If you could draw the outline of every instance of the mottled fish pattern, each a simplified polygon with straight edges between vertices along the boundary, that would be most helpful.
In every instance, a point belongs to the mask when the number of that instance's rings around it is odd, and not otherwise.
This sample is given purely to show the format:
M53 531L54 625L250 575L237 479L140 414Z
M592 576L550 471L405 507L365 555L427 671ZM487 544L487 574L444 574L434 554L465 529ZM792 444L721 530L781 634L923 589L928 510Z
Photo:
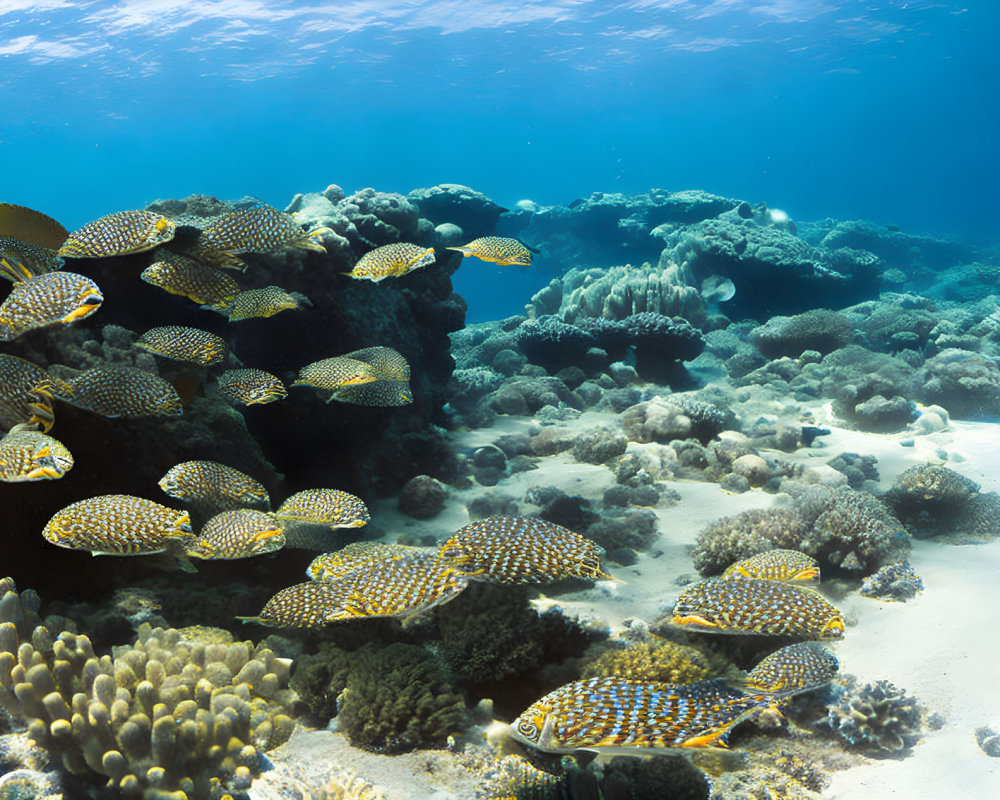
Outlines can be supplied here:
M225 340L214 334L197 328L185 326L163 326L148 330L134 342L134 346L159 356L173 360L205 366L221 363L229 352Z
M372 382L378 379L371 366L362 361L344 356L337 356L310 363L301 368L292 386L307 386L326 391L340 391L350 387Z
M15 274L38 275L60 268L61 262L56 256L55 250L22 240L13 236L0 235L0 274L4 275Z
M24 279L14 284L10 293L0 305L0 341L10 341L30 331L57 325L67 325L86 318L95 312L103 303L103 296L97 284L88 277L71 272L55 271Z
M285 247L296 247L321 252L327 252L321 243L306 233L293 217L266 204L261 203L250 207L238 209L219 216L204 229L201 240L205 247L233 255L251 253L266 254Z
M313 580L337 580L359 569L367 567L376 562L396 558L406 557L420 551L418 548L397 544L364 541L350 543L334 553L325 553L315 557L306 570L307 577Z
M59 479L72 469L74 461L70 451L58 440L27 425L19 425L6 434L0 441L0 481L9 483Z
M311 581L284 589L269 600L259 616L246 619L264 624L290 627L317 627L333 622L376 617L408 617L453 599L467 586L468 579L440 562L434 552L419 552L408 556L374 561L336 580L326 581Z
M271 514L253 509L242 508L222 512L209 519L197 535L187 544L186 555L200 559L221 560L241 559L276 551L284 546L284 537L282 530Z
M169 496L184 501L201 503L219 511L235 509L245 506L256 506L269 507L270 499L264 486L241 471L217 462L204 460L191 460L174 465L160 480L157 485Z
M580 750L625 754L640 754L656 748L727 746L728 736L733 727L768 704L768 699L747 694L714 680L678 685L634 682L612 677L571 682L548 694L526 709L511 725L511 732L516 739L545 752L564 753Z
M143 498L127 495L103 495L79 501L60 510L47 523L42 534L46 541L68 549L89 551L95 554L132 555L162 552L173 544L186 541L192 534L189 514Z
M179 255L164 252L161 257L142 272L140 278L144 281L174 295L182 296L198 304L227 315L235 298L240 294L241 290L235 279L220 270Z
M102 258L126 255L150 250L173 239L177 226L170 220L155 212L142 210L115 212L100 218L71 233L56 254L63 258Z
M722 578L727 579L758 578L805 584L817 584L820 579L820 568L818 562L809 556L798 551L785 549L773 549L734 563L724 571Z
M54 411L52 403L52 394L54 382L46 371L31 361L7 354L0 354L0 424L9 429L19 424L41 424L44 433L50 430L54 421Z
M738 684L745 691L781 697L802 693L822 687L835 678L839 668L839 661L829 650L814 642L800 642L782 648L762 659Z
M435 263L435 249L408 243L392 243L374 249L363 255L348 274L352 278L378 282L389 277L400 277L410 272Z
M594 542L559 525L534 517L495 516L472 522L462 528L446 541L441 549L441 559L468 576L486 581L502 583L545 583L573 577L591 579L610 577L601 569L601 560L604 550Z
M818 593L810 589L779 581L747 578L740 580L709 579L690 586L682 592L675 605L670 623L700 632L800 637L811 639L834 639L842 637L844 630L843 614Z
M511 265L530 266L532 259L532 253L517 239L489 236L476 239L463 246L449 247L447 249L461 252L464 257L472 256L484 261L495 263L502 266Z
M257 318L268 318L287 310L293 310L299 308L299 301L286 291L277 286L269 286L264 288L250 290L239 293L232 301L229 307L229 321L234 322Z
M127 366L109 364L82 371L69 380L56 382L53 393L59 400L107 418L157 416L177 416L183 412L181 399L172 385L155 374Z
M267 404L286 398L287 390L279 377L265 371L256 369L236 369L224 371L217 379L217 392L233 404L244 405Z
M323 525L332 528L349 528L365 526L370 520L370 513L365 503L359 498L343 490L322 488L301 491L290 496L282 503L275 513L278 519Z

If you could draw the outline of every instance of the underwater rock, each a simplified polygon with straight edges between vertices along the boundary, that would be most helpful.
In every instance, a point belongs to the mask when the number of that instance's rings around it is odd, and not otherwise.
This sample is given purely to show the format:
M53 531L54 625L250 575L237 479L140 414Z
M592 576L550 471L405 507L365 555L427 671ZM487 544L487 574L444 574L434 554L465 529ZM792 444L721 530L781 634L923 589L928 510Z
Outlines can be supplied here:
M498 220L507 210L494 202L485 195L469 187L458 184L441 184L428 188L413 189L407 196L408 201L418 208L421 216L427 218L437 227L450 223L460 227L466 241L493 234Z
M709 576L720 574L732 563L775 548L797 549L809 525L796 510L772 508L768 509L751 509L731 517L724 517L705 527L698 535L691 554L695 567L702 576Z
M1000 415L1000 367L995 360L967 350L947 349L927 359L919 375L924 390L917 396L922 402L941 405L948 409L952 417L960 419L970 419Z
M988 756L993 757L1000 757L1000 735L992 727L984 726L979 728L975 731L975 735L977 743L982 751Z
M398 500L398 507L401 512L416 519L431 519L443 510L448 496L447 487L439 481L427 475L416 475L401 488Z
M693 425L680 406L660 396L656 396L651 399L625 409L622 415L622 423L625 435L630 441L667 443L676 439L687 439L691 434Z
M594 464L603 464L625 453L628 443L625 437L619 432L606 427L601 427L581 432L574 439L572 445L572 454L577 461Z

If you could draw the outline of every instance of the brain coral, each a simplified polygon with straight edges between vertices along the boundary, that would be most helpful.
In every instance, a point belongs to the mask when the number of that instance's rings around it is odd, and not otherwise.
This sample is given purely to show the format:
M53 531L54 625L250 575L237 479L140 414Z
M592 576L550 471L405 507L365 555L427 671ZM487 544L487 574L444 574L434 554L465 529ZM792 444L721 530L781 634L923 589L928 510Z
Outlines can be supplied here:
M112 655L96 656L87 637L64 631L55 636L37 620L36 599L26 592L23 602L10 578L0 581L0 705L26 722L29 735L79 781L102 779L125 794L138 794L145 790L173 792L175 797L221 798L229 790L246 790L260 769L260 753L286 741L295 723L285 712L295 698L286 685L290 662L276 657L269 649L246 642L201 641L177 630L140 627L138 641L132 646L114 648Z

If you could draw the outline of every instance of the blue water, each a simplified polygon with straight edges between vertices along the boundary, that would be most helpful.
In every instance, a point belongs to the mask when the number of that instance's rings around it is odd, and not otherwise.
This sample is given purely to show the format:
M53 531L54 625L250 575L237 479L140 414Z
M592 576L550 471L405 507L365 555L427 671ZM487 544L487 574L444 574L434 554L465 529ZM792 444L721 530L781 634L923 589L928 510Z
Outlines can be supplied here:
M365 186L397 191L449 181L473 186L506 206L526 197L544 204L565 203L591 192L698 188L782 208L796 218L860 218L979 241L993 238L1000 162L996 145L1000 108L995 99L1000 67L993 38L1000 27L1000 4L992 2L834 2L830 0L668 0L637 2L476 0L436 2L361 0L348 5L236 0L227 2L10 0L0 3L0 166L4 200L34 206L73 228L97 216L166 197L202 193L231 200L249 193L281 207L295 194L339 183L349 192Z

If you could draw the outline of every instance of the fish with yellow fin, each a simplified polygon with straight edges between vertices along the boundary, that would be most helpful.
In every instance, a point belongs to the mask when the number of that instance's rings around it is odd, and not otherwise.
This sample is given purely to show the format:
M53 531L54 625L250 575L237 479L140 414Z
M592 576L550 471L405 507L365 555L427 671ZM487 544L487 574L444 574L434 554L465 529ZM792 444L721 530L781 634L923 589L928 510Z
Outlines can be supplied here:
M514 265L521 266L530 266L532 261L532 254L528 247L516 239L505 237L488 236L476 239L465 245L445 248L461 252L466 257L475 257L481 260L504 266Z
M0 441L0 481L10 483L60 479L74 466L74 460L68 448L56 439L39 431L32 425L21 425L14 426Z
M247 253L266 254L288 247L292 247L325 253L326 249L319 240L320 231L309 234L290 215L261 202L246 208L239 208L221 215L214 219L203 231L200 240L204 247L224 255L224 259L228 264L243 269L244 265L238 256Z
M0 305L0 341L10 341L30 331L57 325L68 325L88 317L100 307L103 301L101 290L92 279L75 273L62 271L45 271L34 275L23 262L13 262L5 258L0 260L0 276L11 281L13 285L10 293Z
M172 326L151 328L135 340L134 346L164 358L205 366L209 366L220 363L224 360L228 352L228 346L221 337L201 329L188 326Z
M283 383L277 376L262 370L247 368L227 370L218 377L216 387L217 393L231 403L239 405L247 405L268 404L286 398L288 393Z
M70 234L56 253L60 258L107 258L145 252L172 240L176 232L176 224L157 212L141 210L115 212L88 223Z
M519 715L510 727L512 737L543 752L562 753L584 750L607 755L649 755L666 748L727 747L729 734L735 726L771 704L771 698L760 695L748 695L716 679L678 685L636 682L614 677L571 682L544 696Z
M52 393L56 398L68 404L108 418L160 416L177 416L183 413L182 401L175 388L169 383L155 374L121 364L105 364L76 373L71 379L54 381Z
M30 361L7 354L0 354L0 422L4 427L11 428L19 424L40 425L45 434L51 429L54 421L53 394L54 381L47 371Z
M200 263L192 259L165 251L141 273L140 277L143 281L174 295L182 296L211 310L228 315L233 302L242 290L235 280L223 271Z
M345 274L356 279L366 279L376 283L386 278L403 276L413 271L435 263L435 249L408 243L398 242L378 247L364 254L357 262L352 270Z
M221 512L208 520L197 535L188 542L185 552L188 556L208 560L236 560L273 552L284 547L284 537L281 526L271 514L253 509L241 508Z
M248 290L240 293L234 298L228 308L228 320L232 322L261 318L268 318L287 310L294 310L299 308L300 304L297 298L280 287L272 285L264 288Z

